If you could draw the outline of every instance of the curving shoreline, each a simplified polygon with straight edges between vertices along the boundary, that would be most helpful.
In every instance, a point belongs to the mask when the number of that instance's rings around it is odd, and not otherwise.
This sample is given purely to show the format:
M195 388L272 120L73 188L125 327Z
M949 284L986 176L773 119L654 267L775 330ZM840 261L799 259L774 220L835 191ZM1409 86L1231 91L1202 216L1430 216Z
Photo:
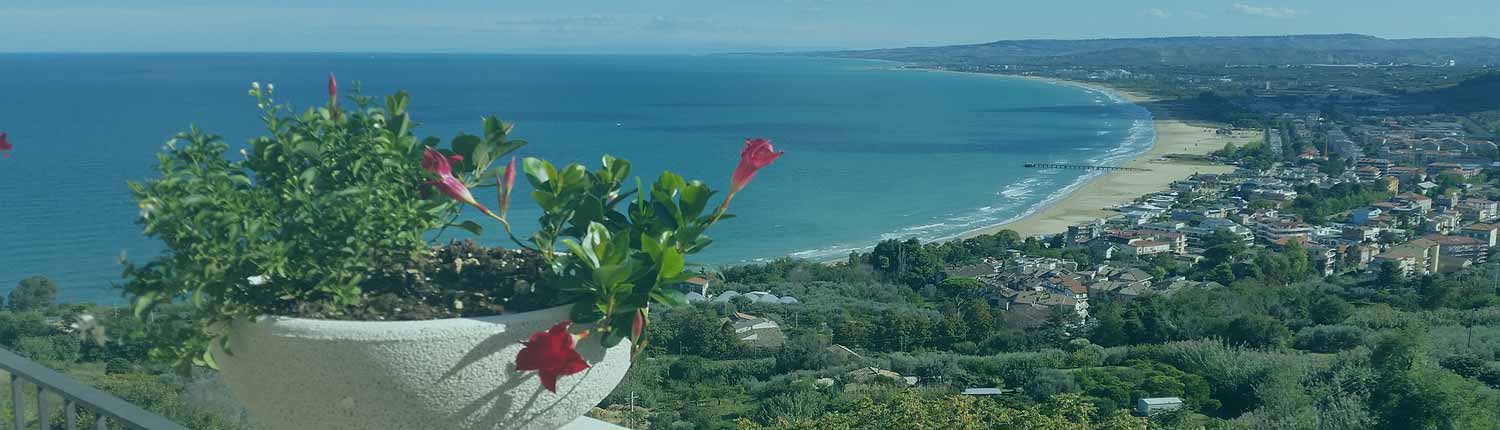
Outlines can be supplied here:
M1196 161L1164 159L1168 155L1206 155L1231 143L1239 146L1262 138L1259 132L1236 132L1231 136L1218 136L1216 127L1188 123L1175 117L1171 111L1158 103L1144 106L1151 114L1156 137L1151 147L1119 166L1145 169L1149 171L1110 171L1088 179L1060 198L1055 198L1030 212L1015 219L968 231L933 241L938 242L959 240L1011 230L1025 237L1063 233L1069 226L1117 215L1110 208L1130 203L1146 194L1169 189L1173 182L1188 178L1196 173L1228 173L1236 170L1235 166ZM1079 87L1115 95L1130 103L1139 105L1160 100L1147 95L1125 91L1099 84L1040 77L923 69L906 69L930 72L974 75L1005 79L1020 79ZM847 261L847 257L833 257L823 261L830 264Z
M1193 161L1180 161L1163 158L1170 154L1205 155L1222 148L1228 143L1239 145L1261 138L1258 132L1237 132L1232 136L1219 136L1215 127L1191 124L1176 118L1171 111L1160 105L1144 106L1151 114L1156 137L1150 148L1121 165L1149 171L1112 171L1090 178L1060 198L1055 198L1027 214L1012 220L950 236L936 241L960 240L1012 229L1023 237L1063 233L1072 225L1109 217L1117 213L1106 209L1127 204L1144 195L1168 189L1173 182L1187 178L1196 173L1227 173L1236 170L1234 166ZM905 69L930 72L963 74L1005 79L1019 79L1071 86L1116 95L1130 103L1139 105L1160 100L1147 95L1126 91L1100 84L1041 77L925 69Z
M1260 138L1258 133L1237 132L1232 136L1219 136L1213 127L1189 124L1176 118L1171 112L1159 105L1145 106L1152 112L1156 138L1151 147L1121 166L1150 170L1148 171L1111 171L1090 179L1072 192L1019 219L962 233L946 240L955 240L996 233L1007 229L1015 231L1024 237L1062 233L1071 225L1108 217L1116 214L1107 208L1129 203L1144 195L1168 189L1172 182L1188 178L1195 173L1226 173L1235 170L1234 166L1187 161L1170 160L1162 157L1173 154L1205 155L1222 148L1227 142L1240 145ZM1149 96L1120 90L1104 85L1048 78L971 73L1002 78L1031 80L1062 85L1069 85L1118 95L1131 103L1138 104L1159 101Z

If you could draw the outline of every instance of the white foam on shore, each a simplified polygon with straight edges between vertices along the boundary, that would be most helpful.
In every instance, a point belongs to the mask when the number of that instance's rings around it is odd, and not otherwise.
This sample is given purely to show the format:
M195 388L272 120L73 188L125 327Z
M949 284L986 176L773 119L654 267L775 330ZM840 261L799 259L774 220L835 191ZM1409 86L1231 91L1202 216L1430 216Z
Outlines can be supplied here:
M935 222L905 227L877 235L881 240L915 238L924 242L950 240L963 236L974 231L1015 222L1042 211L1061 201L1091 181L1107 173L1103 171L1088 171L1040 200L1027 204L1027 200L1038 192L1056 185L1051 178L1064 172L1059 169L1040 169L1016 182L1007 185L995 194L1002 201L966 212L934 218ZM1151 113L1143 108L1133 105L1120 94L1084 85L1047 81L1051 84L1072 86L1102 97L1093 100L1097 104L1130 105L1139 111L1132 115L1131 126L1117 145L1097 156L1081 160L1063 158L1050 161L1059 164L1082 164L1112 166L1120 166L1148 151L1155 145L1157 136ZM823 260L847 256L850 252L865 252L874 248L874 244L836 244L825 247L794 252L788 255L795 258ZM1112 135L1112 131L1095 131L1098 136ZM1106 121L1102 124L1107 127L1114 125L1114 121ZM1004 215L1019 208L1019 213ZM759 263L771 259L754 259Z

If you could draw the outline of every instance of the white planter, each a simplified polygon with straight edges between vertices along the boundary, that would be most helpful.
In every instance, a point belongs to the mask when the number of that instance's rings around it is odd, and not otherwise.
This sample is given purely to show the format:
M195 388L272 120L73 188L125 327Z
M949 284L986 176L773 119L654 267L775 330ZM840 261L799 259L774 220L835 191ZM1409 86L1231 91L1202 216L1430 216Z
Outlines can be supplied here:
M578 350L592 367L584 372L559 378L556 395L541 386L536 372L517 372L514 364L523 340L568 318L568 307L484 318L389 322L339 321L272 317L232 325L229 354L215 348L214 355L232 395L244 405L263 430L499 429L554 430L584 415L616 387L630 366L628 340L606 350L593 337L579 343Z

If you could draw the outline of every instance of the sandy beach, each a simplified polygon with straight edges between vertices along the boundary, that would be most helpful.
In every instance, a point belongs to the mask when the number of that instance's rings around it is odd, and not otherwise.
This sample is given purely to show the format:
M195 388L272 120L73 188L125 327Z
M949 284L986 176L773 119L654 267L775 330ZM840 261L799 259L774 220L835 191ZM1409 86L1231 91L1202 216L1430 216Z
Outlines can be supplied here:
M1118 213L1105 209L1129 203L1144 195L1169 188L1172 182L1190 177L1193 173L1226 173L1234 170L1233 166L1208 164L1200 161L1175 161L1163 157L1172 154L1202 155L1223 148L1227 142L1239 145L1262 138L1258 132L1238 132L1231 136L1216 135L1215 128L1189 124L1174 118L1170 111L1157 105L1151 106L1157 138L1154 147L1123 165L1127 167L1146 169L1150 171L1120 171L1110 172L1093 179L1071 193L1036 212L1015 221L966 232L955 239L995 233L1005 229L1014 230L1024 237L1064 232L1070 225L1109 217ZM1018 77L1068 85L1075 85L1119 94L1132 103L1142 103L1156 101L1149 97L1094 84L1029 77Z

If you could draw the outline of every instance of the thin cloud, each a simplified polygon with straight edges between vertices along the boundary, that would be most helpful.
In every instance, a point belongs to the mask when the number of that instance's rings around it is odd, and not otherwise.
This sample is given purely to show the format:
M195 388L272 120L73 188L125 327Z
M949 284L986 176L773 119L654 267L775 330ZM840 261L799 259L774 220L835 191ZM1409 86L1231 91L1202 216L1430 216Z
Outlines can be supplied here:
M1303 11L1284 7L1262 6L1240 3L1236 3L1232 5L1232 11L1239 14L1250 16L1273 18L1293 18L1302 15Z
M1167 18L1171 17L1171 13L1166 10L1158 8L1152 8L1145 11L1145 15L1157 18Z

